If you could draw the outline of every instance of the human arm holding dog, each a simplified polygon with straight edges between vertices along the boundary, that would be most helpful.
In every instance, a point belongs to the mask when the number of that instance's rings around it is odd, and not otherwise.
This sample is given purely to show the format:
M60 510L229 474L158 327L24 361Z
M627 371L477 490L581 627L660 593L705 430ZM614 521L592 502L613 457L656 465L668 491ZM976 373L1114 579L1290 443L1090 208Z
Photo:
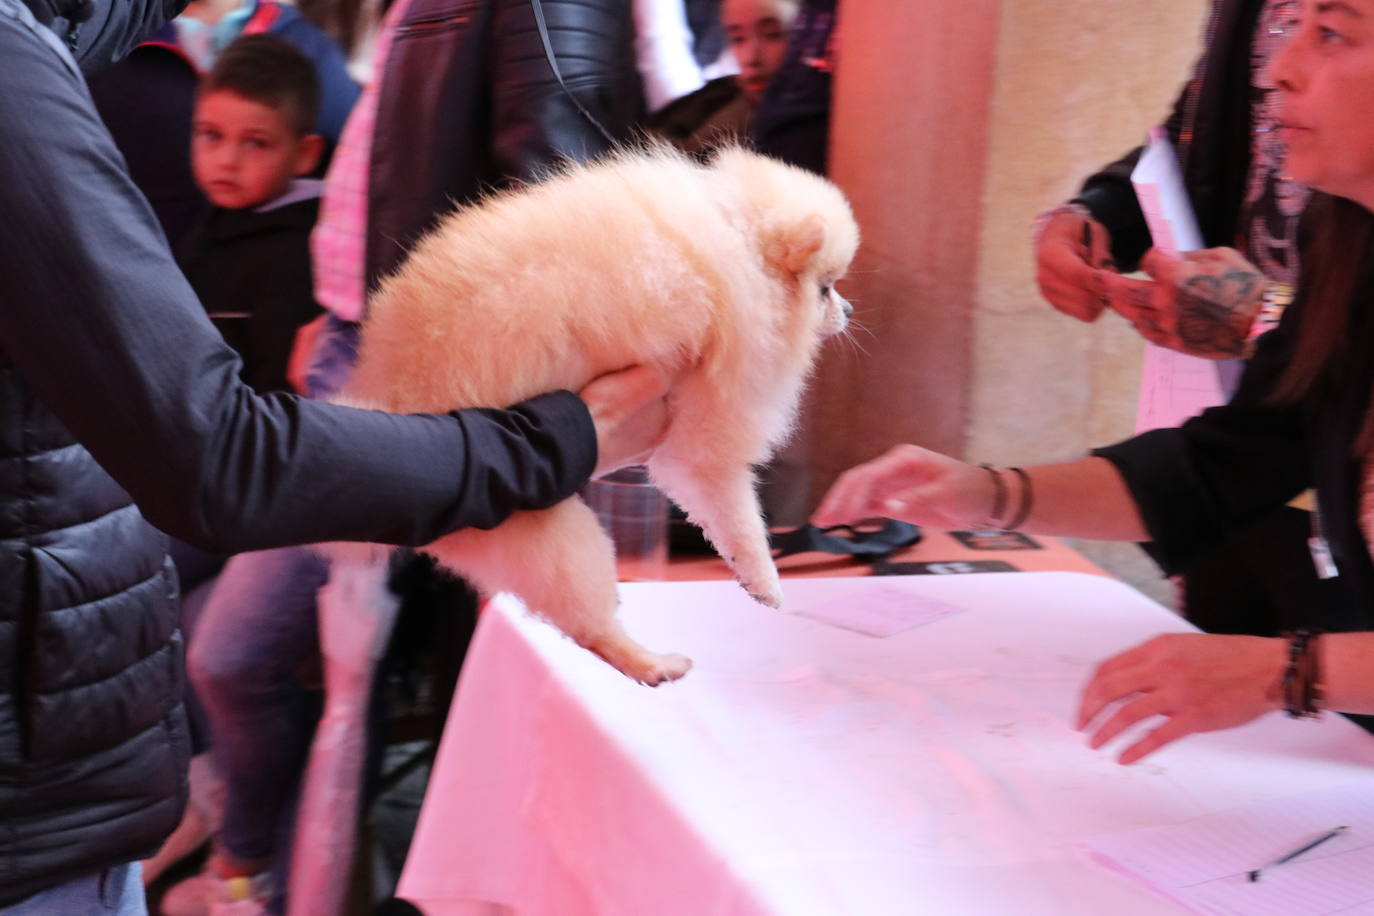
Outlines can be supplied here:
M0 168L16 179L0 184L0 211L18 215L0 228L5 274L5 308L0 310L0 368L16 374L132 496L150 522L188 542L225 552L328 540L423 544L461 526L493 526L512 511L550 506L580 489L599 462L616 463L643 450L645 430L627 421L641 405L608 381L584 401L570 392L549 393L508 410L467 410L413 417L350 409L280 394L257 396L238 379L240 361L215 331L169 252L147 202L134 185L82 85L51 47L29 39L23 30L7 29L0 34L8 91L0 94Z

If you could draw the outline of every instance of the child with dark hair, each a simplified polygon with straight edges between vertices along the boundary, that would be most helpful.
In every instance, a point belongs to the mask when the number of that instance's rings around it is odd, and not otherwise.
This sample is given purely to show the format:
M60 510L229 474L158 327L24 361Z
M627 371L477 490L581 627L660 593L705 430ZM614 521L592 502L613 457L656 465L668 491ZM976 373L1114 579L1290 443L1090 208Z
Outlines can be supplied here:
M243 36L227 47L205 79L198 94L192 132L192 163L195 180L214 207L179 247L178 261L223 337L243 358L242 378L260 393L288 389L288 363L298 331L322 312L314 298L308 239L318 214L320 181L305 178L318 164L324 141L313 132L320 92L312 63L289 43L269 34Z
M324 144L314 130L320 91L313 64L299 51L279 37L260 33L238 38L224 50L198 89L192 125L191 163L195 181L212 206L176 249L178 262L223 338L242 357L241 379L260 394L291 389L288 367L297 337L323 311L314 299L309 237L318 214L321 181L301 177L314 171ZM191 799L183 822L162 852L145 866L149 878L218 829L220 800L216 770L201 753L209 742L201 697L190 691L186 698L192 724L193 751L199 756L191 769ZM171 550L183 588L181 623L190 640L195 638L204 607L221 583L217 577L228 558L204 553L175 540ZM163 913L205 913L204 890L197 885L163 898Z

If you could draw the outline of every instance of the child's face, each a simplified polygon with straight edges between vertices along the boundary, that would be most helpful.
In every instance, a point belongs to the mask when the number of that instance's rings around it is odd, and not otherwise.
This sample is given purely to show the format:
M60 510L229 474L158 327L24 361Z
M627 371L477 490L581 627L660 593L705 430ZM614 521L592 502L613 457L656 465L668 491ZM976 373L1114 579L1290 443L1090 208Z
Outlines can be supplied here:
M795 17L797 5L787 0L726 0L723 6L722 17L727 42L740 68L739 84L746 97L757 104L782 62L787 48L790 27Z
M197 184L214 205L230 209L245 209L261 205L284 193L293 177L310 173L319 159L320 137L313 135L299 136L286 112L245 98L230 90L217 90L203 94L197 102L192 137L192 167Z

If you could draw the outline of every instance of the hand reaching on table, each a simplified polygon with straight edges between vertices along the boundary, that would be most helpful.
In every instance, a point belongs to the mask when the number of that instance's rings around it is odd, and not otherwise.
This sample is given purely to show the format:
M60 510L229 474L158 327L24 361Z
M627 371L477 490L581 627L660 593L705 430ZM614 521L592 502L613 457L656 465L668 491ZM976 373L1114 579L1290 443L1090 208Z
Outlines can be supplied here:
M843 473L832 486L813 515L813 522L822 527L855 522L868 518L886 517L947 530L978 526L979 521L987 518L995 497L991 478L983 469L914 445L898 445L879 457Z
M1275 686L1286 664L1287 641L1275 638L1190 633L1161 635L1109 659L1098 667L1084 690L1075 727L1084 731L1106 708L1118 704L1112 714L1095 727L1089 745L1096 749L1139 722L1153 716L1164 716L1166 720L1124 749L1117 759L1123 764L1133 763L1186 735L1238 726L1282 705Z

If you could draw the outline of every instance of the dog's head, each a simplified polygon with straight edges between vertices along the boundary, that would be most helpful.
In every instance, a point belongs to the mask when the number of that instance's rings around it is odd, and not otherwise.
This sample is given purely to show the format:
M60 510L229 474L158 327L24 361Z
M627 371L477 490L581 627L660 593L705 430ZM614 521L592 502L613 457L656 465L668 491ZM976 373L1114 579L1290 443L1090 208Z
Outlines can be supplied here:
M778 276L792 293L795 307L801 310L802 324L820 336L828 336L844 331L852 308L835 287L846 272L859 244L859 231L847 201L833 184L817 175L739 148L727 148L716 155L711 167L732 182L767 268Z

